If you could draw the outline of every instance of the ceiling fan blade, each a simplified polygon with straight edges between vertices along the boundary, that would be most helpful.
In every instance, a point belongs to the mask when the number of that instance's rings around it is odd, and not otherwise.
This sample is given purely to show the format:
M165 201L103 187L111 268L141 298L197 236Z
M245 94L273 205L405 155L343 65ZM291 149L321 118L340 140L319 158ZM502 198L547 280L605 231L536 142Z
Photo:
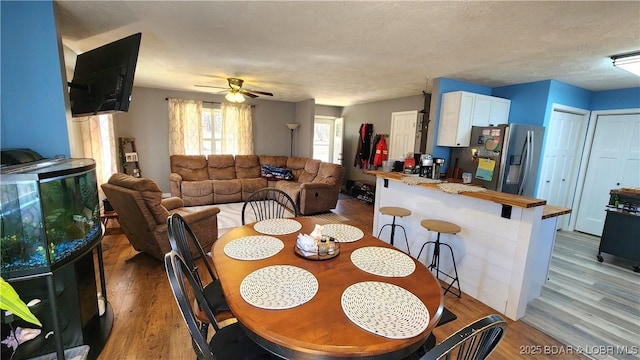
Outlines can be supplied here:
M273 96L273 93L260 91L251 89L243 89L246 91L252 93L263 95L269 96Z
M198 87L210 88L225 89L230 89L227 87L214 86L206 85L200 85L196 84L193 86Z
M239 92L240 93L251 98L256 98L259 96L254 94L253 94L243 89L240 89Z

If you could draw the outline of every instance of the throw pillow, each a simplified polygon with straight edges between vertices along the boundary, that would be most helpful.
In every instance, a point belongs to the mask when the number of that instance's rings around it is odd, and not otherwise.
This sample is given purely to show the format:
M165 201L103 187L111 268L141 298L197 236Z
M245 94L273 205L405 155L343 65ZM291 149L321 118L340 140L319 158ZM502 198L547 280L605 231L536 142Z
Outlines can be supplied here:
M283 168L275 167L267 165L261 165L261 177L269 179L282 180L293 180L293 174L291 170Z

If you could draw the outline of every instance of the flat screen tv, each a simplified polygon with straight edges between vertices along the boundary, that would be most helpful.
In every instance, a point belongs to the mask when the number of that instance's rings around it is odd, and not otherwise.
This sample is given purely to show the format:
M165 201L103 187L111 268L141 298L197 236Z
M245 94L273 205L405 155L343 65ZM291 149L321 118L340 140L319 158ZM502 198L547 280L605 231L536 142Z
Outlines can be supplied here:
M69 84L70 90L69 96L71 105L71 112L73 117L128 111L141 39L141 33L137 33L127 37L83 53L77 56L73 79Z

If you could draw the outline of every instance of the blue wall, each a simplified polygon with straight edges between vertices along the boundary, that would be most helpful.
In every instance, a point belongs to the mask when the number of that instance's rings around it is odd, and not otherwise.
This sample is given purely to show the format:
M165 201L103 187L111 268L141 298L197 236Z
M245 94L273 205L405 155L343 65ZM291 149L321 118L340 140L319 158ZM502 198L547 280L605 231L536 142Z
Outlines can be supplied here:
M602 110L619 109L640 108L640 87L633 88L595 92L593 95L590 107L590 110Z
M545 117L545 111L549 94L550 81L541 81L494 88L492 94L494 96L510 99L511 103L509 118L509 123L520 123L534 125L543 125Z
M590 102L594 92L555 80L550 80L549 101L549 105L556 103L582 109L590 109Z
M47 158L59 154L70 156L70 148L67 128L64 92L67 88L62 79L61 66L53 6L52 1L1 1L1 82L1 97L0 128L1 134L0 141L2 148L31 148Z

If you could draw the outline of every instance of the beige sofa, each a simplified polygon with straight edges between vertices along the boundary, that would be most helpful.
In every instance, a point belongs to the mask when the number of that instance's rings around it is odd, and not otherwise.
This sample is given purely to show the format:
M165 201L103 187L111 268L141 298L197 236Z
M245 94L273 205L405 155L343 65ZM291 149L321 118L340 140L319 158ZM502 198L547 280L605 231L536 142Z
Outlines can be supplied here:
M211 155L207 157L194 155L171 155L170 160L171 168L170 181L171 195L179 197L183 200L186 206L192 206L236 202L243 202L253 192L262 188L271 187L285 191L297 204L301 214L306 215L323 212L335 208L345 172L342 166L308 158L280 156L258 155ZM262 177L262 165L288 169L293 175L293 180L275 180Z

